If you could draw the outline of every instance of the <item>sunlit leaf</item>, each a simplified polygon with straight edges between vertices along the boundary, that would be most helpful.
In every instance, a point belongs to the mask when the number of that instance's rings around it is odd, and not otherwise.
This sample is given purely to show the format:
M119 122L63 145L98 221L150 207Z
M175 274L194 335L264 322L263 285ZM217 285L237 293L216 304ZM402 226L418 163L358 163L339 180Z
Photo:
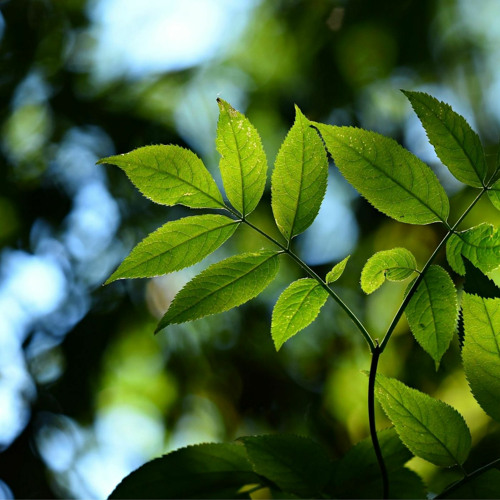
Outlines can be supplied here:
M395 248L393 249L378 252L368 259L362 271L361 278L361 286L364 292L369 294L375 291L383 284L386 279L390 281L402 281L409 277L417 268L417 263L415 258L411 252L404 248Z
M191 151L175 145L154 145L139 148L125 154L108 157L99 160L98 164L107 163L116 165L124 170L131 181L141 192L146 197L157 203L169 206L179 204L194 208L220 208L225 206L221 195L214 180L200 159Z
M317 215L326 190L328 171L328 163L325 149L321 140L316 131L310 127L310 123L296 106L296 117L295 122L284 141L277 156L272 177L272 209L278 228L285 238L289 240L309 227Z
M447 242L446 248L447 260L454 271L462 275L466 274L462 256L469 260L484 273L488 273L500 266L500 230L489 224L484 223L477 226L461 232L453 234Z
M261 198L265 187L267 174L267 161L260 137L256 129L244 115L237 111L229 104L221 99L217 99L220 111L217 131L216 146L222 157L219 166L227 197L231 203L244 217L255 209Z
M427 165L392 139L383 136L377 133L351 127L340 127L315 123L325 141L327 147L341 173L372 205L383 213L399 221L414 224L426 224L439 221L446 221L449 213L449 201L436 176Z
M228 498L248 498L248 494L238 493L241 487L247 484L259 484L261 480L258 475L254 473L243 446L232 443L219 444L203 444L180 449L147 463L127 476L122 481L111 494L110 498L123 499L128 498L132 499L191 498L207 499Z
M469 453L471 444L471 438L469 430L462 416L453 408L447 404L409 387L397 380L378 374L376 378L376 395L385 412L394 425L402 441L412 453L436 465L443 466L451 466L464 463Z
M323 489L330 477L333 465L325 451L320 445L310 439L293 435L280 434L272 435L245 437L239 439L244 443L250 461L256 473L267 478L277 485L284 492L291 493L303 498L320 498Z
M439 266L431 266L427 271L411 299L405 311L411 332L422 347L435 361L437 366L448 348L456 330L458 315L458 307L457 296L454 284L447 272Z
M305 278L296 281L283 291L275 305L273 311L271 327L271 332L277 351L290 338L304 328L314 321L328 297L328 292L314 279Z
M464 118L453 110L448 104L444 103L425 93L421 92L402 91L408 98L414 110L418 116L437 155L441 161L459 181L474 187L482 187L487 171L487 167L483 149L478 135L471 128Z
M279 267L278 253L269 251L242 254L228 258L211 266L188 282L175 297L168 310L161 320L156 330L156 332L170 324L189 321L225 311L244 303L260 294L275 277Z
M484 410L493 418L500 421L500 298L484 298L464 292L462 302L465 337L462 352L465 373L474 396Z
M234 232L240 223L224 216L207 214L189 217L167 223L149 235L133 249L130 254L106 282L106 284L121 278L133 278L157 276L179 270L192 265L198 262L221 246Z
M493 185L489 191L488 189L488 196L491 202L497 210L500 210L500 179L493 184Z
M463 258L466 270L465 279L463 286L463 291L472 294L485 298L500 298L500 288L490 279L486 275L480 271L466 258Z
M350 257L350 255L346 257L345 257L342 261L336 264L332 269L326 276L326 283L329 284L334 282L340 278L340 277L343 273L346 267L348 261Z

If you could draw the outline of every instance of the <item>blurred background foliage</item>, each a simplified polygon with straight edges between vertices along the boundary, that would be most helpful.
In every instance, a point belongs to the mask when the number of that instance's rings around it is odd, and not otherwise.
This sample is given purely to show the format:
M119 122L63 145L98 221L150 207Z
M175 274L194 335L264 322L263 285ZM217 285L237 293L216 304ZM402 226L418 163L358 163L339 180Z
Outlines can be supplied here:
M153 457L193 442L230 440L242 435L280 431L308 435L325 444L335 458L368 433L365 374L371 358L362 338L342 311L329 300L316 322L275 353L270 335L270 315L274 301L288 283L302 275L292 263L284 262L277 281L259 298L233 311L169 329L153 337L154 325L184 282L207 265L233 253L260 248L268 242L244 228L217 253L192 269L149 280L121 281L105 287L100 286L138 241L165 221L187 215L185 208L156 206L144 199L117 168L94 165L98 158L154 143L176 143L195 149L218 180L215 140L218 95L248 116L261 133L270 165L293 119L295 102L310 119L336 124L360 126L392 136L431 165L453 199L452 221L474 195L452 179L439 163L417 119L398 89L424 90L450 103L480 133L490 164L495 162L500 126L500 3L495 0L381 0L84 0L0 0L0 446L0 498L105 497L128 472ZM403 245L414 252L421 266L443 234L440 227L403 225L382 216L360 199L332 167L327 194L316 222L295 241L296 251L322 275L350 252L353 256L336 289L380 339L396 309L406 285L387 284L368 298L362 295L358 280L363 263L375 251ZM438 372L401 322L379 369L454 405L464 413L478 445L470 466L481 464L500 450L500 431L473 401L460 367L459 344L455 339ZM438 470L416 459L411 466L424 475L431 491L453 480L455 472ZM267 194L251 220L273 234L274 230ZM468 226L485 220L498 224L498 217L486 201L466 221ZM388 424L379 411L378 427Z

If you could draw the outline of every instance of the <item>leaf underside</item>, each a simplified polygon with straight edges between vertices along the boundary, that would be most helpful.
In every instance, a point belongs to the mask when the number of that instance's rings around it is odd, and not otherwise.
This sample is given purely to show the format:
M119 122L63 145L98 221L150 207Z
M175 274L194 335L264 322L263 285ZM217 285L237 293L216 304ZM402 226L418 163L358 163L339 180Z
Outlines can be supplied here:
M422 347L435 361L437 366L448 348L456 330L458 315L458 302L454 284L447 272L439 266L431 266L427 271L411 299L405 311L411 332Z
M133 249L131 253L105 283L110 283L118 279L129 278L151 277L170 273L190 266L200 261L219 247L234 233L240 223L222 215L206 215L188 217L167 223L149 235Z
M244 216L252 212L259 203L265 188L267 173L267 161L260 136L255 128L245 116L231 107L231 105L221 99L217 99L220 111L217 130L216 147L221 156L219 166L226 194L232 205Z
M423 92L417 92L403 91L423 125L429 139L442 163L447 167L455 178L467 185L480 188L483 184L487 171L487 167L484 152L478 135L471 128L464 118L456 112L448 105Z
M314 279L306 278L295 281L283 291L274 307L273 311L271 327L271 333L277 351L290 338L314 321L328 297L328 292Z
M145 196L154 202L169 206L179 204L194 208L223 208L225 204L214 180L198 156L191 151L175 145L154 145L139 148L125 154L109 157L99 160L98 164L107 163L115 165L123 169L131 181L141 192Z
M168 310L161 320L156 330L157 331L172 323L182 323L225 311L238 306L259 295L276 276L279 266L278 253L269 251L241 254L226 259L209 267L186 284L175 297Z
M397 380L378 374L376 378L376 392L377 398L385 412L394 425L402 441L412 453L436 465L443 466L451 466L464 463L469 453L471 444L471 438L469 430L462 416L452 407L421 392L411 388Z
M401 247L378 252L369 258L362 270L361 279L361 286L364 292L369 294L375 291L383 284L386 279L390 281L402 281L409 277L417 268L417 263L415 258L409 250Z
M465 373L474 396L483 409L495 420L500 421L500 298L485 298L470 294L464 292L462 300L462 309L465 335L462 353Z
M484 273L490 272L500 266L500 231L492 225L484 223L466 230L452 235L447 242L446 248L447 260L454 271L461 275L465 275L465 268L462 256L466 258Z
M271 181L273 214L280 231L288 241L308 228L312 223L317 215L326 191L328 172L328 163L325 149L320 138L314 129L310 127L310 123L296 106L296 118L277 155Z
M343 127L314 123L320 132L335 163L347 181L378 210L397 221L415 224L425 224L441 221L446 222L449 212L449 202L446 194L436 176L428 166L394 140L373 132L351 127Z

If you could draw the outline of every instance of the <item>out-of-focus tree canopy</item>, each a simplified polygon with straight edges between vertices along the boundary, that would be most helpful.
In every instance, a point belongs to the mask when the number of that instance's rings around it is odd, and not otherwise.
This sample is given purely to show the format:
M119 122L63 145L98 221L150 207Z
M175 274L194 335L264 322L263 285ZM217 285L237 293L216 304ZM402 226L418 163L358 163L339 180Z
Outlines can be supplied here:
M268 245L243 227L237 238L192 269L149 280L122 281L101 286L137 242L163 222L184 215L184 208L164 208L144 199L117 168L94 165L99 158L149 144L172 143L192 148L215 175L219 157L214 145L219 95L245 114L259 130L271 165L293 119L295 102L309 119L328 123L359 126L393 136L434 168L459 212L473 196L445 173L399 88L425 90L450 103L480 134L490 162L494 162L500 129L500 56L499 3L495 0L413 0L374 2L367 0L246 0L239 2L212 0L1 0L0 5L0 441L0 496L26 498L105 497L127 473L151 458L186 444L233 439L243 435L285 430L310 436L326 445L335 458L367 434L366 377L360 372L369 366L369 351L343 311L329 301L317 321L275 353L270 334L270 309L285 285L302 274L291 263L282 267L278 280L260 298L227 313L174 327L153 337L154 326L179 288L199 270L227 255ZM352 256L338 289L374 332L381 336L400 302L405 285L387 284L367 299L358 284L362 265L373 252L404 244L422 265L441 237L439 228L404 225L385 218L357 195L331 166L327 193L317 220L295 243L297 252L322 275L351 252ZM479 437L489 421L471 398L459 366L458 343L455 339L438 372L401 323L384 360L383 370L456 405ZM273 233L269 190L251 220ZM415 462L431 485L449 482L451 477ZM498 217L486 202L476 213L498 225ZM499 442L499 432L480 448L484 459Z

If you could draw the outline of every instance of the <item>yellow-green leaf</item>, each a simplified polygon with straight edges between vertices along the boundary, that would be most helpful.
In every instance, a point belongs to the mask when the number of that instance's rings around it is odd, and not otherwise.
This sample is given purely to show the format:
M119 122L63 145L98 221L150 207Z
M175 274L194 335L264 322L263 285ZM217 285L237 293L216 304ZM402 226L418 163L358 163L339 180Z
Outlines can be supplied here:
M332 269L326 276L326 283L329 284L334 282L340 278L344 271L348 261L350 257L350 255L346 257L342 260L342 261L336 264Z

